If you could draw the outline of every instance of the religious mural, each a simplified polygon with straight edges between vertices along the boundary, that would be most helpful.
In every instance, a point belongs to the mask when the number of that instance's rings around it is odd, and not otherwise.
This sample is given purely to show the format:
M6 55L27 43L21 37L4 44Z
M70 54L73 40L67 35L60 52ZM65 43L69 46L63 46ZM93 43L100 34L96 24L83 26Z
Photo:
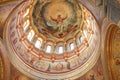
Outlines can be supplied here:
M104 80L103 69L100 57L99 59L94 67L83 76L77 79L74 80ZM15 68L13 68L15 67L11 65L11 71L12 77L11 75L11 80L33 80L35 79L31 79L26 76L20 72ZM59 67L56 69L61 70L62 67ZM60 64L59 63L59 65L60 65Z
M112 55L109 57L113 60L110 62L112 64L111 67L113 79L118 80L120 80L120 29L118 28L117 28L114 30L114 34L112 36L112 40L110 46L111 44L111 50L112 48L111 53Z
M11 72L10 79L11 80L34 80L27 77L27 76L23 74L19 71L11 64L10 69L11 67L11 71L10 74Z
M47 0L49 1L45 0L37 0L36 4L35 2L35 7L33 8L33 12L32 14L33 18L33 22L36 27L37 28L39 32L48 37L50 37L50 35L51 33L52 37L51 35L52 38L56 37L58 38L62 38L68 35L69 34L73 34L73 32L77 30L81 25L82 20L83 22L82 17L83 19L82 13L82 9L80 5L78 4L77 0Z
M103 68L102 63L100 57L96 64L91 70L86 73L88 74L86 74L80 78L76 79L77 80L106 80L104 79Z

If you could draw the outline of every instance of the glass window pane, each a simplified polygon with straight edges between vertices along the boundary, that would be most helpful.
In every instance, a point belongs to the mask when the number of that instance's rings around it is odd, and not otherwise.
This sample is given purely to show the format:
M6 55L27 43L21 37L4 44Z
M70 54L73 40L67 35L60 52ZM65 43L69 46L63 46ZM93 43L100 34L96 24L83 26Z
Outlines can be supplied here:
M27 9L24 14L23 17L26 17L28 15L29 11L29 9Z
M79 44L81 44L82 40L82 36L80 36L78 40L79 40Z
M24 28L23 27L24 31L26 31L30 23L30 21L29 20L25 21L25 22L23 26Z
M58 52L59 54L63 53L63 46L59 46L58 48Z
M74 43L70 43L70 50L74 50Z
M83 32L85 36L87 39L87 30L85 28Z
M35 47L39 49L41 48L42 42L38 39L35 43Z
M87 23L88 28L90 26L90 22L88 19L86 21Z
M28 33L27 38L30 42L31 42L35 34L33 30L32 30Z
M46 52L49 53L50 53L52 48L49 44L46 49Z

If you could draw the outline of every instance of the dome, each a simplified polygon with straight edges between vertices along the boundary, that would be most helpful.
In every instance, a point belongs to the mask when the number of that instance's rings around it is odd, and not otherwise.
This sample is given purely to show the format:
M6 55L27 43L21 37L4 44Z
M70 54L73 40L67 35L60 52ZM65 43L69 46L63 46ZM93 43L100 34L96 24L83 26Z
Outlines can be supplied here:
M22 72L35 79L75 79L81 76L93 67L99 56L99 52L98 52L100 40L100 34L98 25L94 17L88 9L77 0L26 0L19 4L10 15L7 20L6 23L5 28L6 26L5 33L4 37L7 44L11 46L7 46L7 50L8 49L10 53L8 54L11 62L18 69ZM23 64L21 65L18 64Z

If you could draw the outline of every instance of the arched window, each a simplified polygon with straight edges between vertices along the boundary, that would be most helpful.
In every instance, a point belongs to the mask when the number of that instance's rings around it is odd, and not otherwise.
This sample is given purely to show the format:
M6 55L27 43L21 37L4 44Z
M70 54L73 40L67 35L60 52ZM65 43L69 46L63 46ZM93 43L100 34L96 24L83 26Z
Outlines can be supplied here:
M87 37L87 29L85 29L84 28L83 33L86 39Z
M28 28L29 24L30 26L30 21L28 20L27 19L24 23L23 27L24 31L25 32Z
M46 50L47 53L50 53L52 49L52 46L51 45L47 45Z
M24 11L23 17L26 17L28 15L29 11L29 9L26 9L25 13Z
M64 50L63 47L64 46L59 46L58 49L58 54L62 54Z
M81 35L78 39L79 45L82 43L82 37Z
M38 49L40 49L42 45L42 39L40 38L38 38L35 43L35 47Z
M70 44L70 49L71 51L74 50L75 46L73 42L71 43Z
M87 26L87 27L91 26L90 23L91 22L87 19L86 18Z
M31 42L35 34L33 30L30 30L30 31L27 36L27 39Z

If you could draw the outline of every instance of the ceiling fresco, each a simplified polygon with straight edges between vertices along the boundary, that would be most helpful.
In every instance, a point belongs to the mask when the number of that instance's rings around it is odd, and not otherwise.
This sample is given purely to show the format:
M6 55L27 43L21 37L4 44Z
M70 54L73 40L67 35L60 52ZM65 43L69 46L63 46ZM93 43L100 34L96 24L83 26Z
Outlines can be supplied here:
M105 53L107 54L106 58L107 62L106 60L107 63L107 66L110 72L109 75L111 77L110 80L120 80L120 28L115 24L111 24L108 32L107 35L106 44L107 42L106 48L105 46L106 52Z
M12 65L11 65L10 69L11 67L10 74L11 72L10 79L8 80L33 80L35 79L31 79L27 77L27 76L23 74Z
M83 76L75 80L107 80L105 79L104 79L103 68L102 63L100 57L96 65L89 71Z
M100 43L100 38L99 27L94 17L93 16L86 7L83 6L79 1L75 0L35 0L37 1L30 0L26 0L28 1L23 1L20 5L15 8L8 18L6 23L5 26L5 32L4 39L6 43L6 45L11 45L5 47L8 49L11 62L18 70L30 77L34 79L74 79L78 78L83 75L94 66L98 59L99 55L98 51Z
M111 58L112 62L111 63L111 67L113 79L118 80L120 80L120 68L119 70L120 66L120 29L118 28L117 27L114 31L114 34L112 35L111 48L111 55L112 53Z
M93 79L98 80L106 80L104 79L103 70L102 63L100 57L98 61L96 65L95 63L95 66L83 76L81 76L80 78L74 79L77 80L89 80ZM11 75L12 73L10 80L33 80L35 79L31 79L26 76L20 72L15 68L13 68L15 67L11 65Z
M38 31L48 38L60 38L67 37L67 36L72 34L76 32L74 31L77 31L81 26L82 20L83 22L82 9L81 7L78 3L77 5L77 1L73 0L60 0L54 1L56 0L51 0L47 1L43 0L39 1L39 0L35 3L35 7L34 5L32 15L34 25L37 27ZM48 34L45 34L46 33Z

